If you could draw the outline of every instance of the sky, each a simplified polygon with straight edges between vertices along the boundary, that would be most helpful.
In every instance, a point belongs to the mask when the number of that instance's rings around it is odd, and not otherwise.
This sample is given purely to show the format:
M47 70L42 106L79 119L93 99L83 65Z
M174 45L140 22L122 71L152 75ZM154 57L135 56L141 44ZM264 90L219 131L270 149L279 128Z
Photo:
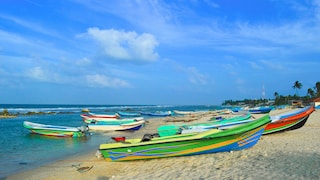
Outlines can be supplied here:
M262 98L273 99L276 91L279 95L306 95L309 88L313 88L319 80L320 54L320 0L261 0L257 1L243 0L107 0L0 0L0 104L126 104L143 105L147 104L168 105L219 105L226 100L258 99ZM302 88L297 91L293 88L295 81L302 83Z

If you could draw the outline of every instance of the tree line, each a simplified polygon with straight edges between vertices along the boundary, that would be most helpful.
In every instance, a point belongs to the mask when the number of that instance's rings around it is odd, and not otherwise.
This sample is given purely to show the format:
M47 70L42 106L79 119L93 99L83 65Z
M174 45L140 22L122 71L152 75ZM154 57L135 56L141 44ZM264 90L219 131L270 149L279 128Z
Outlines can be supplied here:
M320 97L320 82L317 82L313 88L308 88L305 96L301 96L299 95L299 91L303 86L301 82L297 81L295 81L292 87L292 88L296 90L296 93L293 95L286 95L288 96L281 95L277 92L274 93L275 100L269 99L256 99L232 100L226 100L221 104L224 105L249 105L253 106L260 105L285 105L290 103L288 102L295 100L299 100L305 103L307 103L311 101L316 98Z
M316 98L320 97L320 82L316 82L315 86L312 88L308 88L307 91L306 95L302 96L299 95L299 91L303 86L301 82L297 81L295 81L293 86L291 87L296 90L296 92L293 96L291 95L285 96L281 95L277 92L274 93L275 99L275 105L279 105L288 104L289 101L292 100L300 100L303 102L309 102Z

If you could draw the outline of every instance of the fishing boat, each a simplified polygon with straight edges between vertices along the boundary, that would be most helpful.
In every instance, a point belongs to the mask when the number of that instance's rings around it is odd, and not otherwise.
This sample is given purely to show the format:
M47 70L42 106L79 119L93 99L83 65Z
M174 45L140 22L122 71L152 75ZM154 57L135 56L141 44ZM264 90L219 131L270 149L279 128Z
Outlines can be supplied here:
M224 122L239 121L246 120L251 118L251 116L252 118L251 113L242 113L237 114L237 115L233 117L225 118L222 116L215 116L208 121L211 121L216 122L220 122L222 125Z
M174 114L179 115L195 115L199 113L208 112L206 111L187 111L177 110L173 110Z
M96 118L90 119L88 118L84 119L84 122L88 124L94 124L98 123L103 124L113 124L115 125L120 124L124 124L137 121L142 121L145 119L142 117L136 117L134 118L122 118L118 119L108 118Z
M66 137L81 137L85 135L88 130L88 128L83 126L79 127L58 126L54 125L50 125L35 123L27 121L24 121L23 124L24 127L29 130L33 133L47 136Z
M254 120L255 119L249 119L251 118L251 114L250 113L246 113L246 114L241 115L230 118L228 118L220 120L210 121L206 123L183 124L177 125L163 125L159 127L157 131L158 131L160 137L169 136L171 135L180 134L192 132L198 132L205 131L207 130L216 128L221 129L227 129L247 123L248 123Z
M99 114L90 113L86 114L82 114L80 115L83 119L85 121L88 119L97 120L112 119L119 119L120 117L116 114L111 115L107 114Z
M271 123L267 125L265 130L263 134L268 134L273 133L280 132L297 129L301 127L305 124L309 117L315 110L314 105L310 105L312 106L307 106L303 108L301 108L278 115L272 116L270 116L271 122Z
M249 109L248 111L252 114L262 114L269 113L273 108L274 107L266 106L263 106L259 107L249 108Z
M155 112L142 112L143 115L152 116L162 117L171 116L172 114L172 112L170 111L157 111Z
M141 116L141 114L137 112L128 112L118 111L116 114L120 117L136 117Z
M269 116L267 115L257 120L241 126L225 130L212 129L204 132L183 134L163 137L156 137L151 134L145 134L142 139L129 139L124 141L105 144L101 144L99 147L100 152L106 161L124 161L159 158L181 156L187 156L205 154L229 151L240 150L252 147L257 143L264 130L265 126L270 122Z
M117 119L88 119L84 120L85 123L90 124L113 125L117 125L130 123L140 121L144 121L144 118L142 117L136 117L138 118L133 118Z
M129 130L133 131L138 130L145 124L145 121L143 120L139 121L135 121L126 123L118 124L114 124L107 122L101 122L88 124L88 126L89 130L98 131L114 131Z

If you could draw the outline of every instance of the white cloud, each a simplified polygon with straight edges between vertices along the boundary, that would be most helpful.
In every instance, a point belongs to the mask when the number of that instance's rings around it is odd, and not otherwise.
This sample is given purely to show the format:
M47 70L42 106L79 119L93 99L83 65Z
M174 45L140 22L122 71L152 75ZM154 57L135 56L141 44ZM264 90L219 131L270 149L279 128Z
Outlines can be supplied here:
M93 87L130 87L131 85L127 82L124 80L116 78L111 78L107 76L103 75L96 74L94 75L89 75L85 76L88 85L89 85Z
M24 75L29 78L35 80L42 82L56 83L61 84L78 84L83 81L83 76L86 83L81 83L82 86L99 87L110 87L114 88L121 87L131 87L131 86L127 81L117 78L115 78L100 74L87 75L81 76L76 77L59 74L43 68L38 66L39 67L34 67L24 72L23 75Z
M86 66L90 64L91 64L91 60L85 57L81 59L76 62L77 65L82 66Z
M237 72L235 67L231 64L223 64L222 66L226 69L226 73L227 72L230 74L234 76L237 76L238 74L238 72Z
M263 20L259 22L259 17L249 18L246 20L234 20L229 21L228 14L224 14L215 16L203 16L203 14L196 11L196 8L180 1L167 3L163 1L112 1L112 6L105 5L104 1L98 0L92 1L77 1L80 3L85 4L88 8L117 16L134 26L145 31L150 32L158 37L162 43L170 47L174 46L187 47L202 46L217 50L246 54L259 54L272 56L275 52L292 53L292 50L309 51L319 50L319 38L318 34L320 27L319 20L315 17L320 17L319 0L307 1L283 1L279 2L275 1L276 6L283 7L297 16L295 17L285 16L281 17L281 11L278 18L271 20ZM201 1L195 0L195 5L202 3L210 6L214 8L220 8L220 4L210 0L205 0ZM195 19L197 21L187 21L185 20Z
M203 85L207 84L207 76L199 72L197 68L195 67L186 67L181 64L177 63L177 62L166 59L165 61L171 64L175 68L179 71L184 73L187 74L189 82L196 85Z
M25 46L31 46L34 44L30 41L29 41L21 36L18 35L13 33L0 30L0 37L1 43L3 47L2 49L5 49L6 46L4 46L5 42L6 44L10 43L10 45L19 44L17 45L23 44Z
M250 61L248 62L253 69L255 69L259 70L263 69L263 67L255 62L254 61Z
M206 76L198 72L198 70L194 67L188 67L190 68L186 68L185 70L187 73L189 77L189 81L194 84L198 84L203 85L207 84Z
M41 81L45 81L49 80L49 78L47 74L45 72L41 67L36 67L32 68L28 70L27 71L26 75L31 78L36 79Z
M157 60L159 56L157 52L155 52L156 46L157 48L158 43L156 39L153 35L145 33L141 34L140 35L133 31L130 32L120 31L112 29L106 29L102 30L98 28L94 27L95 28L89 28L86 35L91 38L98 42L101 46L103 52L102 56L112 57L117 60L137 61L142 62L140 61L151 62Z
M204 0L205 3L214 8L219 8L220 6L216 3L210 0Z
M281 64L273 61L261 60L260 61L261 63L269 68L276 70L281 70L285 69Z
M16 23L16 24L25 28L32 31L36 31L35 32L47 35L58 38L61 38L59 34L55 32L51 29L46 28L40 25L33 22L31 22L18 18L17 18L13 16L9 16L1 14L0 13L0 18Z
M66 82L67 78L63 78L58 74L45 69L39 66L35 67L34 67L27 70L25 71L27 72L23 73L26 77L40 81L44 82L48 82L61 83Z
M244 85L245 82L242 78L238 77L237 76L235 83L238 85Z
M172 44L172 40L177 40L180 36L183 31L178 30L176 24L172 24L172 22L176 22L178 16L184 17L186 12L181 5L178 5L174 2L167 3L163 1L143 1L137 0L133 1L131 0L111 1L107 3L103 0L94 0L90 1L84 0L77 0L76 2L80 3L89 9L100 12L112 15L118 17L126 22L139 29L142 29L146 32L152 32L152 34L156 34L162 42ZM183 29L184 31L187 29Z

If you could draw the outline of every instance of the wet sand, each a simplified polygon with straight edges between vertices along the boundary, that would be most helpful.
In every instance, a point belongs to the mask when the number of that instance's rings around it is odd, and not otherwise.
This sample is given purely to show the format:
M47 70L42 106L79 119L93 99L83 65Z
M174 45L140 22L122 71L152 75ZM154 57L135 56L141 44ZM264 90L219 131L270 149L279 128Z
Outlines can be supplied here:
M42 166L36 169L19 173L8 177L8 180L18 179L37 180L78 179L99 180L116 179L114 180L131 179L155 179L159 180L179 179L183 180L188 179L290 179L320 179L320 111L315 111L310 116L307 122L302 128L295 130L267 135L262 136L261 140L253 147L245 150L210 154L194 156L157 159L126 162L107 162L101 158L99 160L96 155L96 150L84 155L73 157ZM153 119L143 128L133 133L125 133L124 136L135 137L142 137L144 133L156 132L157 127L162 124L176 124L173 122L166 122L166 118L160 118L156 120ZM196 121L190 122L205 122L214 115L204 115ZM93 167L85 172L79 172L75 166L84 168L87 167ZM291 109L283 109L281 110L274 110L269 114L274 115ZM121 133L115 131L115 135L120 135ZM261 115L253 115L257 117Z

